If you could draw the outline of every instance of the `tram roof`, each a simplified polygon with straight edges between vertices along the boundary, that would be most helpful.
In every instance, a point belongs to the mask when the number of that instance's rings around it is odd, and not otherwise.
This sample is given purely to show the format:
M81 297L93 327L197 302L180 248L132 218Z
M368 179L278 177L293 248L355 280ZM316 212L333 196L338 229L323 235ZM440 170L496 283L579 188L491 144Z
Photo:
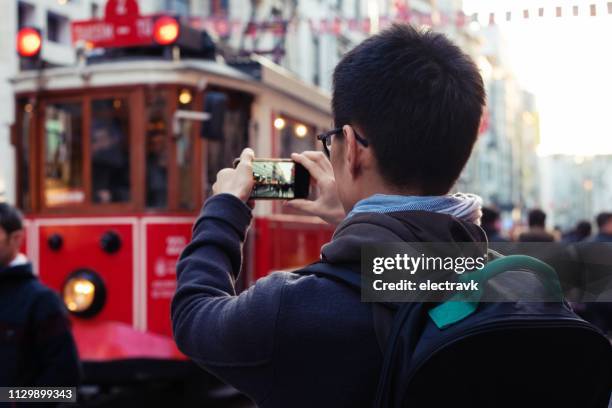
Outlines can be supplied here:
M298 100L326 114L330 113L330 95L319 88L307 84L299 79L296 75L261 56L252 56L250 60L258 66L256 75L250 74L226 63L202 59L184 59L177 61L154 59L149 59L103 62L79 66L55 67L38 70L22 71L11 79L15 94L39 92L76 90L86 88L96 88L130 86L153 84L175 84L187 86L202 87L208 84L227 87L257 95L266 90L271 90L279 94Z

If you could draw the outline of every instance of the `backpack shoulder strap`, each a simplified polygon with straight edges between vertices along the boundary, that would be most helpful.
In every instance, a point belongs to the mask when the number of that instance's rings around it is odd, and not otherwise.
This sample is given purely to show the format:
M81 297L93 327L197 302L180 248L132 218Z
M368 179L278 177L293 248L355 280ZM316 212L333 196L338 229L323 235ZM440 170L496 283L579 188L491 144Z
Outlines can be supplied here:
M535 258L525 255L516 255L502 256L496 252L493 260L487 263L484 268L461 276L459 280L473 280L479 283L481 289L488 280L506 271L519 270L530 270L542 277L542 281L545 286L547 291L560 301L564 298L557 274L551 266ZM447 301L428 311L429 315L439 329L443 329L467 317L476 311L479 302L482 295L482 289L467 297L465 294L459 293Z

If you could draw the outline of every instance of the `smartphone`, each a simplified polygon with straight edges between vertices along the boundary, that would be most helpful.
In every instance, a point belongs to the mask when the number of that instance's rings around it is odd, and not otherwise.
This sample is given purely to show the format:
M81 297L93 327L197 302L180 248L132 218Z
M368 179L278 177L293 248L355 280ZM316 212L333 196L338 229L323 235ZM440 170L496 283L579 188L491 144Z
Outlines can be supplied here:
M253 160L253 177L256 182L251 194L250 199L276 199L289 200L299 198L307 198L309 193L310 175L306 169L300 164L290 159L263 159L257 158ZM234 168L238 165L240 159L234 159Z

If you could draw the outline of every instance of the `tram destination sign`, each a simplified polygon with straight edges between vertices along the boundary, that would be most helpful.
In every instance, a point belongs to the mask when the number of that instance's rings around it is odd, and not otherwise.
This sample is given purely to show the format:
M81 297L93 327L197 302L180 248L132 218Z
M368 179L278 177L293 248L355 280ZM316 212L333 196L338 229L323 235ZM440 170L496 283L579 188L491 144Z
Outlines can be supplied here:
M72 40L74 44L85 43L88 48L109 48L154 45L154 23L158 16L154 15L148 16L140 16L137 0L109 0L106 5L104 19L96 19L72 22Z

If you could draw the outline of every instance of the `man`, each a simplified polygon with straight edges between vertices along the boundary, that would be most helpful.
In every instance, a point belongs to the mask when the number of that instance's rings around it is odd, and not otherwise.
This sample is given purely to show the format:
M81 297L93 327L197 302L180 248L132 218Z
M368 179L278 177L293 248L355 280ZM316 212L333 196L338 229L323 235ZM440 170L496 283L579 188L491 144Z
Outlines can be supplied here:
M481 225L487 236L489 242L509 242L509 240L503 237L500 232L501 229L500 224L500 213L496 210L492 208L487 207L483 207L482 214Z
M480 199L470 195L447 196L466 163L476 139L485 97L482 79L475 64L442 34L417 31L408 25L397 25L368 39L345 55L335 70L332 104L336 129L320 136L330 160L321 152L293 153L292 158L306 167L319 190L316 201L292 200L289 205L335 224L340 223L331 242L322 248L321 259L328 268L344 266L359 274L361 247L363 243L409 241L440 242L485 241L484 232L476 225L480 215ZM194 228L193 238L178 262L178 286L172 305L173 334L180 349L200 365L250 396L261 407L347 407L372 406L382 362L382 339L376 338L372 304L360 302L360 294L340 283L321 277L281 272L258 280L254 286L237 296L233 285L241 265L241 245L252 217L250 208L245 204L253 187L252 164L254 152L246 148L236 169L222 169L213 187L214 196L208 199Z
M0 386L74 386L78 384L80 369L77 352L63 304L55 293L41 284L33 274L32 265L19 251L24 237L22 217L18 210L5 203L0 203Z
M592 240L594 242L612 242L612 212L603 212L598 214L596 218L596 222L598 227L598 234L593 237Z
M546 213L540 209L532 209L528 215L528 220L529 230L519 235L519 242L551 242L555 241L555 237L545 229L546 219Z
M581 271L586 283L586 298L588 302L579 306L583 317L598 327L605 333L612 337L612 290L612 274L611 270L612 260L612 212L602 212L596 216L596 223L598 227L598 234L576 246L576 252L579 261L583 263Z
M565 243L574 243L583 241L587 239L591 236L592 227L590 222L585 220L580 220L582 221L577 222L576 226L569 232L564 235L562 241Z

